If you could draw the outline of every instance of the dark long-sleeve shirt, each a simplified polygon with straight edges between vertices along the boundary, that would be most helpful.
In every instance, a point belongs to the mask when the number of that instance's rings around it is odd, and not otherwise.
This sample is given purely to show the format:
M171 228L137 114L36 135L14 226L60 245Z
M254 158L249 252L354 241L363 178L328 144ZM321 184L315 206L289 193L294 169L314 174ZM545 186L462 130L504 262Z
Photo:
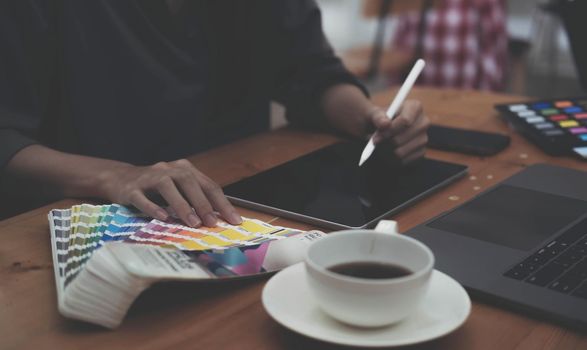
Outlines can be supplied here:
M266 129L268 125L269 101L276 100L284 104L290 122L308 126L319 126L325 123L318 103L325 88L338 83L351 83L363 88L344 68L323 35L319 10L312 0L187 0L177 15L171 13L163 0L7 0L0 2L0 174L13 155L29 144L41 143L62 151L142 164L175 159Z

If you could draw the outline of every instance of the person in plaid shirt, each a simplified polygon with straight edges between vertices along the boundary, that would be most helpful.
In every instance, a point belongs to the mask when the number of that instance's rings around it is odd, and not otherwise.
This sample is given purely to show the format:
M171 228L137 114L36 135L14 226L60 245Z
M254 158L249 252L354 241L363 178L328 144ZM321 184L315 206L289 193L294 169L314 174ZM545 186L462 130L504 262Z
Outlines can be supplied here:
M507 42L505 0L441 0L424 15L425 23L422 35L418 34L421 14L416 11L397 17L397 27L392 43L392 52L404 51L414 53L418 51L427 64L419 81L420 84L433 86L488 90L503 90L506 69L507 51ZM390 77L393 83L398 83L401 78L397 72L393 72ZM420 47L417 51L417 40L421 40Z

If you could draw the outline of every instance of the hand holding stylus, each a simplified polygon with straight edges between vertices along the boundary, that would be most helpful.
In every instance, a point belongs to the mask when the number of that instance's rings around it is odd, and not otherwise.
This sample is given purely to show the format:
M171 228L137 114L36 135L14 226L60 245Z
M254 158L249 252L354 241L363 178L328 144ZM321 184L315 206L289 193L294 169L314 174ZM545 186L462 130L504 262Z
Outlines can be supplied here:
M421 59L419 59L414 66L389 107L386 114L387 118L391 121L398 113L401 106L425 65L425 62ZM374 135L370 139L362 153L359 163L359 167L370 157L375 148L375 145L381 136L378 136L379 131L376 131ZM374 123L379 130L385 122L381 120L376 120L382 118L374 118Z
M406 100L403 104L397 116L392 121L387 117L383 109L377 108L371 115L370 120L376 131L373 137L374 144L377 145L381 142L385 141L393 146L393 153L389 155L395 158L404 165L421 158L425 155L425 148L428 141L428 136L427 131L430 123L428 118L424 115L421 102L417 100Z

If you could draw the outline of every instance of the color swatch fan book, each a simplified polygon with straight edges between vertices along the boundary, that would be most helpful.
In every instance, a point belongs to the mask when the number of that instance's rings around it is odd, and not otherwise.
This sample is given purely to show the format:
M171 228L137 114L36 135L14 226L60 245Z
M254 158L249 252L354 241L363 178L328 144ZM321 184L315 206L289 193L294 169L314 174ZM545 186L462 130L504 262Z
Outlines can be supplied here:
M120 324L131 304L141 292L155 282L166 280L197 280L241 278L276 271L302 260L309 243L323 236L323 232L315 231L307 232L276 226L255 219L243 218L242 225L234 226L220 220L215 228L202 227L196 228L184 226L176 218L165 221L153 220L137 211L120 205L96 205L82 204L66 209L56 209L49 212L49 217L59 310L64 316L114 328Z

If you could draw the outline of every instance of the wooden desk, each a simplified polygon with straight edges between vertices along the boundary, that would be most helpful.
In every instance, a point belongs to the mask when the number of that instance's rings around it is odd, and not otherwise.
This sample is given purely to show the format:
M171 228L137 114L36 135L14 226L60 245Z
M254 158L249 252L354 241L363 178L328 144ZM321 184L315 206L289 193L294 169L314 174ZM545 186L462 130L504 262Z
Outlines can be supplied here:
M4 239L0 249L0 349L63 349L144 348L277 349L338 348L331 345L304 338L280 326L267 315L259 301L266 278L236 283L181 284L176 283L154 286L139 298L118 330L110 331L94 326L64 319L58 314L50 249L49 230L46 215L50 208L72 206L80 201L65 200L0 222L0 236ZM403 231L465 201L484 189L513 174L532 163L545 162L587 170L586 164L570 158L553 158L546 155L512 131L498 119L492 107L494 103L516 101L517 97L485 93L442 90L416 89L411 96L423 101L428 115L436 123L507 133L512 137L512 145L497 156L484 158L434 151L427 152L429 157L469 164L470 176L444 189L394 217ZM452 334L438 340L416 346L425 349L587 349L587 338L584 334L492 306L474 302L472 314L464 326ZM190 158L199 168L221 184L227 184L336 141L332 136L288 130L280 130L240 141ZM243 214L303 229L309 226L267 215L243 210ZM391 99L392 91L375 96L375 101L383 106Z

